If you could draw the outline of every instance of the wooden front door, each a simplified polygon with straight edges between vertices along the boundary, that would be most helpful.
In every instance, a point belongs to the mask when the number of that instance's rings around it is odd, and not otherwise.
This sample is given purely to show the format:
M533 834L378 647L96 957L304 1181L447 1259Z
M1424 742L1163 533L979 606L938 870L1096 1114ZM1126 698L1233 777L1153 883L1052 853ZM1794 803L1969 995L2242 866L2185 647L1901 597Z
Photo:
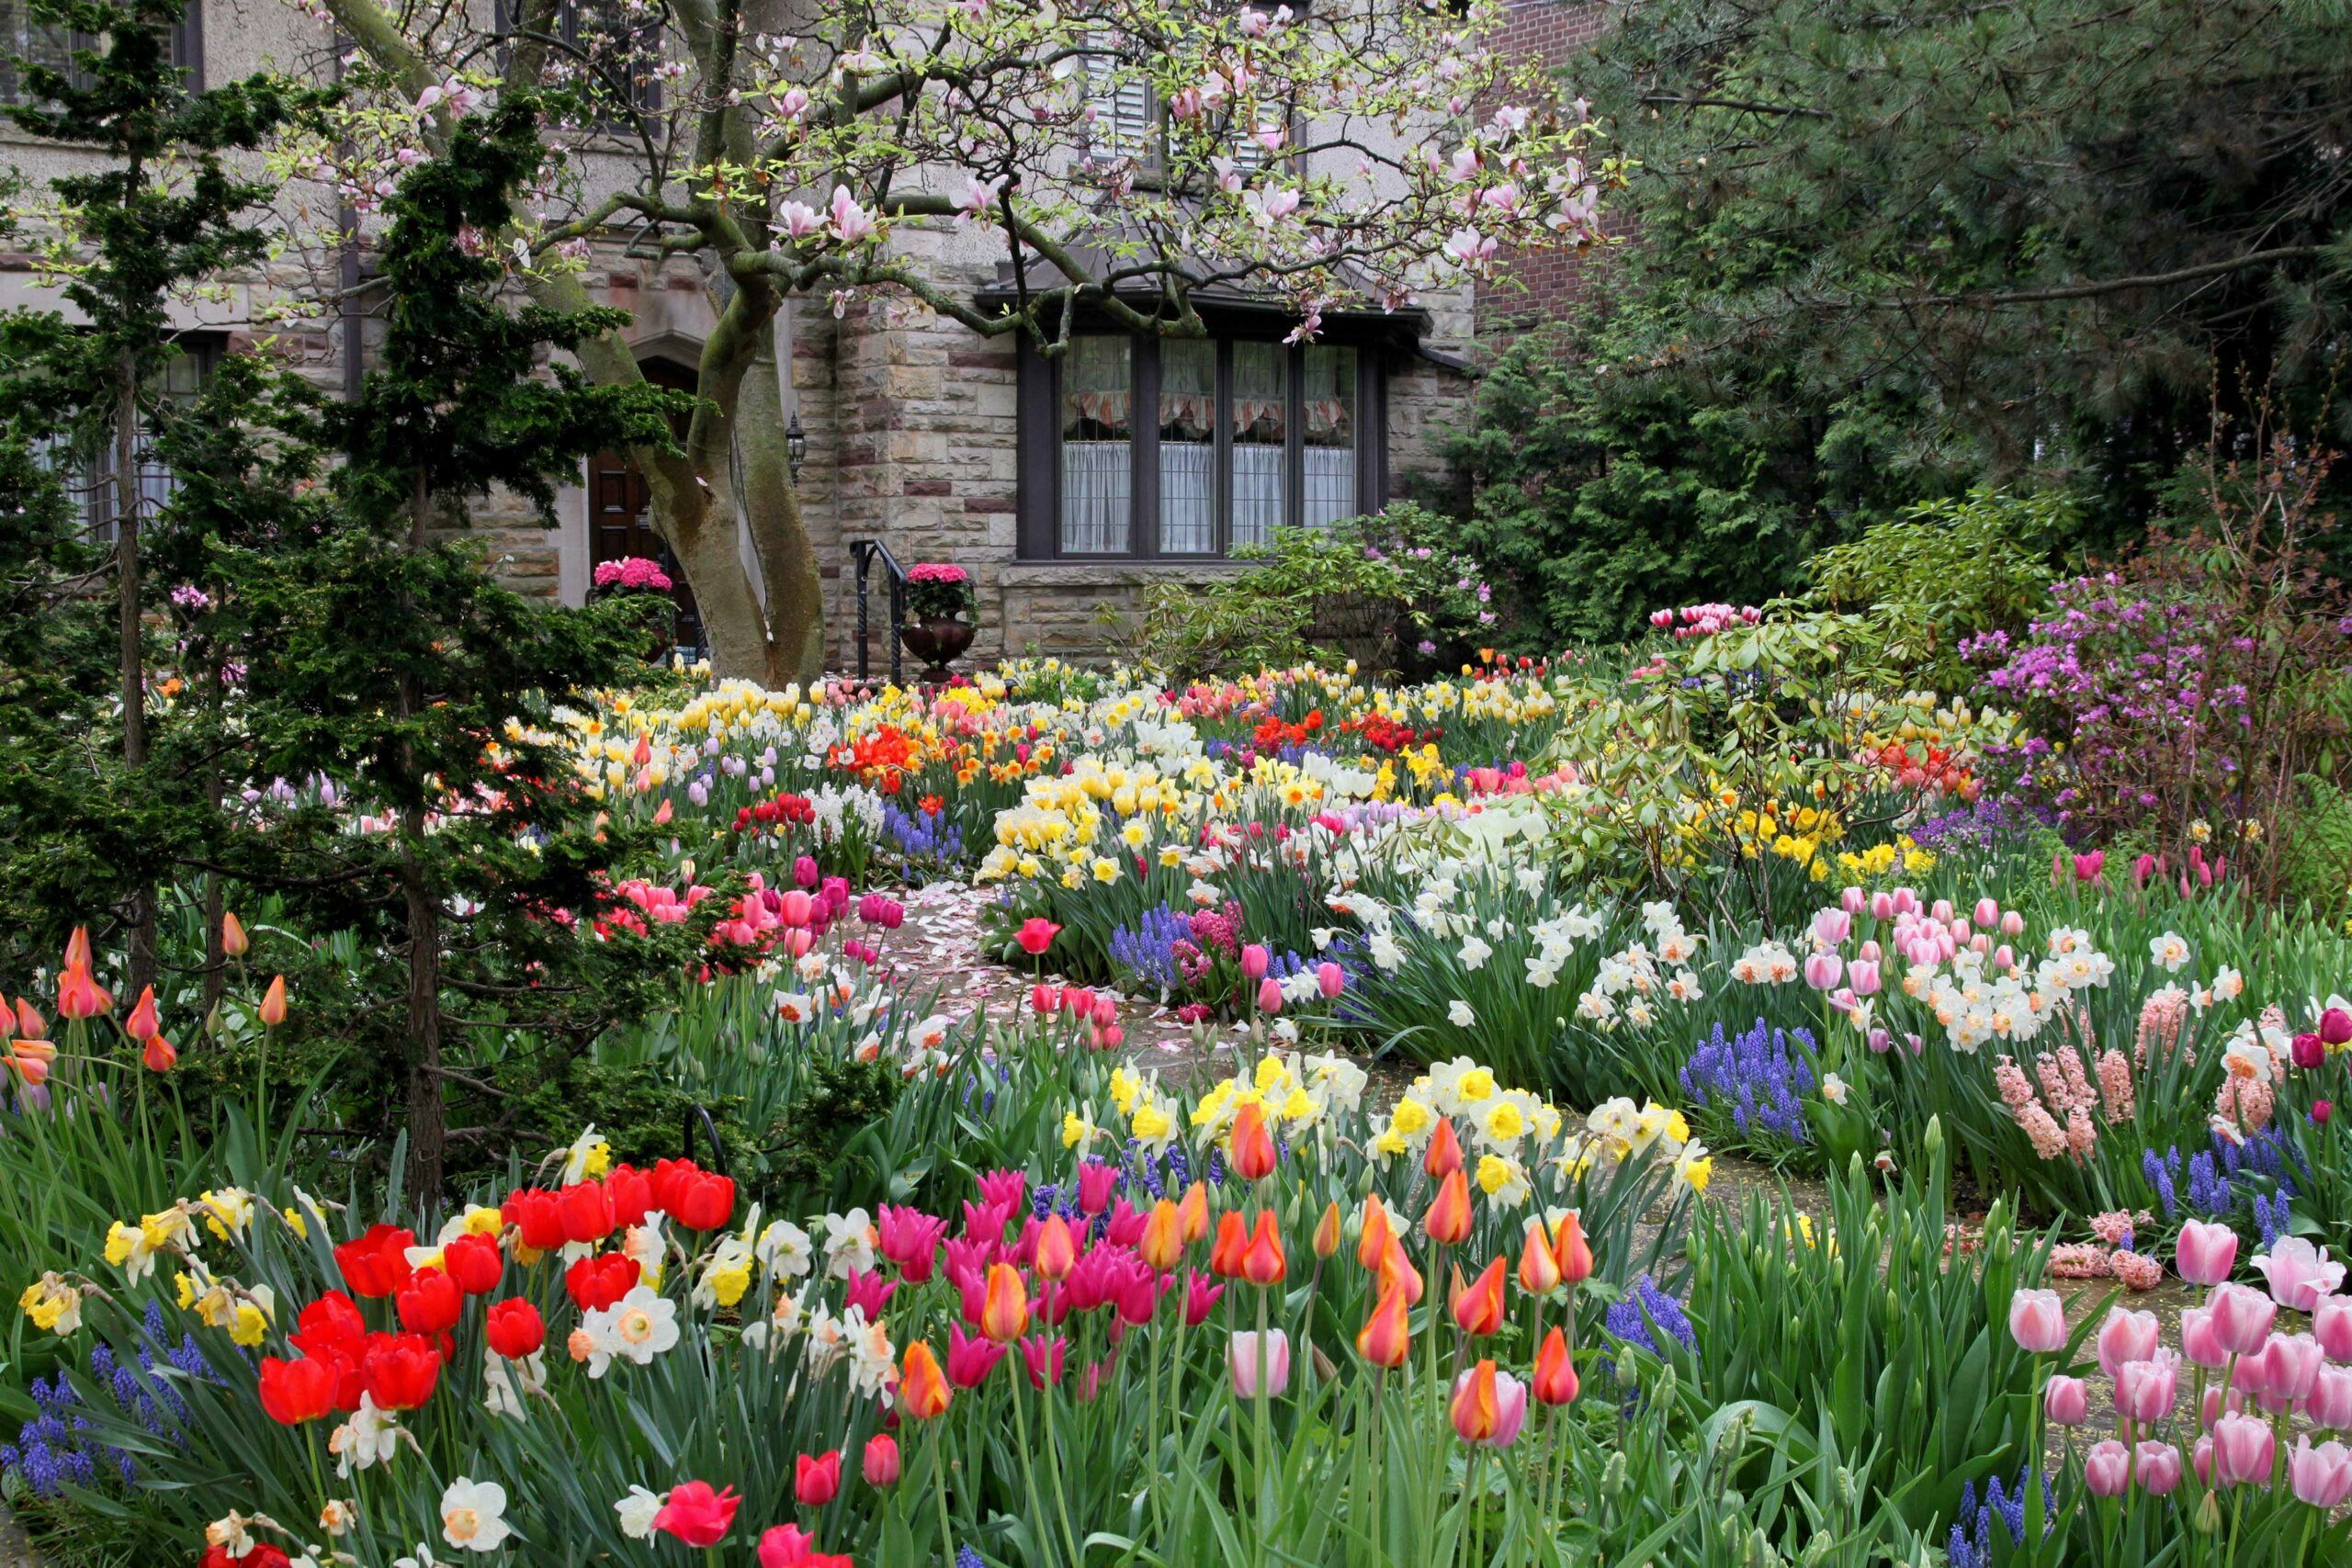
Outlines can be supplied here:
M679 646L707 653L707 646L693 592L673 552L650 523L650 490L641 472L625 452L602 451L594 455L588 467L586 486L592 566L624 558L641 557L655 560L673 581L672 597L676 607L676 640ZM648 381L685 391L694 389L693 374L653 360L642 367Z

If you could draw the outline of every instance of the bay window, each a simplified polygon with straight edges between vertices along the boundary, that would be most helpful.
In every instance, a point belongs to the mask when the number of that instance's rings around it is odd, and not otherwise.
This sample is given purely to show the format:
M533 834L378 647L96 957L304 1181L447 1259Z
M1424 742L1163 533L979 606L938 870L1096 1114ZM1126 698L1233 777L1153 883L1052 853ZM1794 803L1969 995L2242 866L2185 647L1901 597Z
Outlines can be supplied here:
M1202 339L1080 331L1056 356L1022 348L1021 551L1028 558L1216 559L1239 547L1269 542L1280 526L1321 526L1379 508L1386 476L1380 355L1352 344L1294 344L1238 331Z

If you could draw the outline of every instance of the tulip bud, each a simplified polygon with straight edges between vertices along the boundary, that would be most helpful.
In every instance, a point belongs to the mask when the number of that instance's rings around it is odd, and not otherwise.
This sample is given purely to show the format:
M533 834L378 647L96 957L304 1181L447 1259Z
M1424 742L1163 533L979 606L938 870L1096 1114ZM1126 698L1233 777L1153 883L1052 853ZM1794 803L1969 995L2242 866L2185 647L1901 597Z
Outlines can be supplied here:
M284 1024L288 1013L287 994L284 976L273 976L258 1010L259 1020L266 1027L276 1027Z
M250 942L249 938L237 916L232 912L223 912L221 923L221 951L228 957L241 957L249 950Z
M863 1453L862 1471L867 1483L877 1488L887 1488L896 1483L901 1476L901 1462L898 1443L889 1433L877 1433L868 1438Z
M1338 1251L1341 1237L1341 1217L1338 1202L1334 1199L1329 1204L1313 1234L1312 1247L1317 1258L1329 1258Z

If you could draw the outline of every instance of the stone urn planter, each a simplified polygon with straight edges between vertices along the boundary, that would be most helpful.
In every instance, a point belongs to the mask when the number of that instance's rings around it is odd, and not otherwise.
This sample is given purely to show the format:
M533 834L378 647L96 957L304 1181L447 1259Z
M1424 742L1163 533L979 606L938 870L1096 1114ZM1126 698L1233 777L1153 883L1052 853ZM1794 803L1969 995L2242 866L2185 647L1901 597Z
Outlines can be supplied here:
M942 684L953 678L949 665L967 649L978 630L972 618L977 605L970 574L966 569L952 563L919 562L907 572L905 600L909 620L897 629L903 647L926 663L921 678L924 684Z
M977 634L978 627L969 622L950 618L935 618L906 624L898 628L902 646L926 664L920 679L926 684L942 684L953 678L949 665L967 649Z

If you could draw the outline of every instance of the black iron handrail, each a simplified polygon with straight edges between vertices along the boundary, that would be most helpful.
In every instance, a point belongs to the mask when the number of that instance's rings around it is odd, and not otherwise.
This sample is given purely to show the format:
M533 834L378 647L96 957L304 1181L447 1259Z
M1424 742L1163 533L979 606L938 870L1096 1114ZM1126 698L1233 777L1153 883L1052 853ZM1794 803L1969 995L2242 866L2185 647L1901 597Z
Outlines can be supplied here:
M687 1106L684 1113L682 1142L684 1157L690 1161L695 1157L696 1122L706 1133L710 1148L713 1170L723 1177L730 1174L718 1129L708 1109L697 1102Z
M890 598L889 644L890 679L894 684L902 683L902 654L897 629L905 620L908 575L884 542L874 538L852 541L850 547L855 565L855 584L857 613L857 672L860 682L869 679L868 602L868 574L877 556L888 576Z

